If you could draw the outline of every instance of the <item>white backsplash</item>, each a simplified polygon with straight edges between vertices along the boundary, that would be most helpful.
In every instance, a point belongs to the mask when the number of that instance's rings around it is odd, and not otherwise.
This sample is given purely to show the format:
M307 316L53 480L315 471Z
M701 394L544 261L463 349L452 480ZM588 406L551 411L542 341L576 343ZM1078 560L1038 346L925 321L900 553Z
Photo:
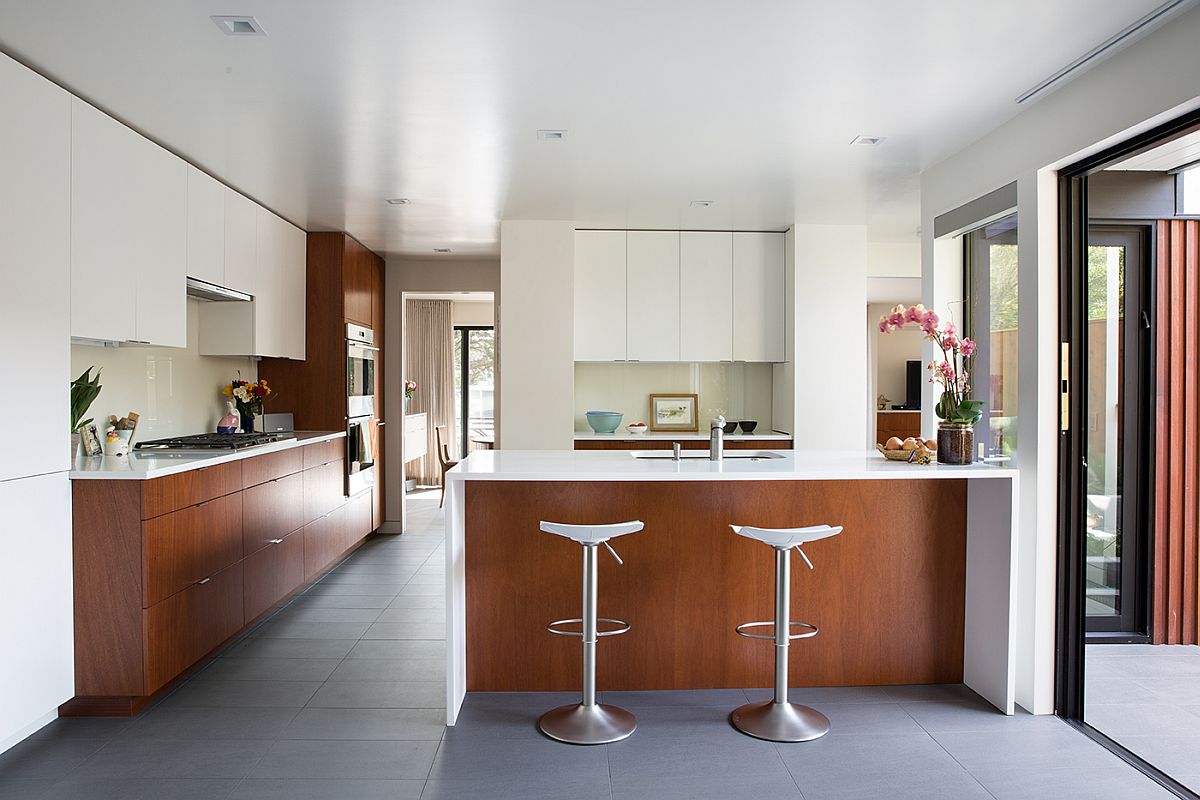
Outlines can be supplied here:
M72 380L90 365L102 368L101 379L102 389L88 413L102 431L109 415L123 416L131 410L141 415L135 441L214 431L226 408L220 388L240 373L245 380L257 380L257 363L251 358L210 357L198 355L198 301L188 299L187 349L124 345L118 348L73 344L71 350Z
M759 422L758 432L769 432L772 418L772 365L755 363L581 363L575 363L575 398L574 425L577 432L590 432L585 415L587 411L618 411L624 415L622 425L638 421L649 422L649 394L680 393L698 394L698 419L705 430L707 421L721 413L731 420L753 419Z

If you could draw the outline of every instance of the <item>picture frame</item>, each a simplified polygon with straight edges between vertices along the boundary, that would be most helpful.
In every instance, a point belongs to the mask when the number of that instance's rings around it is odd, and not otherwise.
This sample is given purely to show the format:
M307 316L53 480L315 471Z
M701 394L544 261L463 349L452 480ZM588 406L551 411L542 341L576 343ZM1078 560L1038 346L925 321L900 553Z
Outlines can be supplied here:
M653 431L668 431L691 432L698 431L698 394L656 393L649 396L650 400L649 428Z
M89 424L84 426L80 429L84 455L89 457L102 456L104 452L101 438L96 424Z

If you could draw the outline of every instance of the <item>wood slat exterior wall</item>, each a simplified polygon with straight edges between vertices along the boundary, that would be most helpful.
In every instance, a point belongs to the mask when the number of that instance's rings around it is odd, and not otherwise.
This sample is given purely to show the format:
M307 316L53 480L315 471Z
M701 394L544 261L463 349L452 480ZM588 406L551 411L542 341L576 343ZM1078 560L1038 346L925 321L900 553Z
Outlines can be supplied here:
M1198 413L1200 394L1200 220L1171 220L1158 222L1156 233L1157 274L1156 297L1157 316L1156 395L1155 513L1152 641L1164 644L1194 644L1198 641L1197 600L1200 567L1197 543L1198 515L1200 419Z

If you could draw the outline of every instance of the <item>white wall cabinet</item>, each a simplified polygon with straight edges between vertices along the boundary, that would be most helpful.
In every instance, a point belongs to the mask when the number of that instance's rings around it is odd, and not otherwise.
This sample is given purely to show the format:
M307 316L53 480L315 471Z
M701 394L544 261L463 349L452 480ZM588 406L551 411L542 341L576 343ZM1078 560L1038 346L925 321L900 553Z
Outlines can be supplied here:
M576 361L613 361L626 359L626 231L575 231L574 286L574 357Z
M71 167L71 333L74 337L186 347L187 174L184 162L81 100L72 100Z
M734 232L732 236L733 269L732 300L733 359L737 361L784 362L784 282L785 262L784 253L785 235L780 233Z
M786 357L785 324L785 233L769 232L654 231L577 231L575 263L575 361L713 362L718 361L783 362ZM622 332L615 329L618 320L625 324Z
M680 358L685 361L728 361L733 359L733 319L731 294L733 265L732 234L725 232L706 232L682 231L680 236Z
M256 294L257 229L259 207L248 198L225 186L224 191L224 286L252 295Z
M213 178L192 165L187 165L187 275L220 286L225 286L225 187Z
M305 358L306 238L305 232L263 208L253 205L256 210L255 256L249 269L253 274L256 288L253 303L205 303L200 305L199 348L201 355L278 357L300 359Z
M5 115L0 135L0 283L7 288L0 301L0 361L11 386L55 387L38 392L38 399L32 403L28 393L13 389L0 393L0 417L20 429L20 438L31 446L21 447L20 457L0 460L0 480L68 469L68 390L70 363L70 212L71 98L68 93L7 57L0 55L0 108L20 111ZM7 517L8 509L0 506L0 517Z
M629 231L627 235L626 290L626 359L636 361L678 361L680 357L680 234L676 231Z

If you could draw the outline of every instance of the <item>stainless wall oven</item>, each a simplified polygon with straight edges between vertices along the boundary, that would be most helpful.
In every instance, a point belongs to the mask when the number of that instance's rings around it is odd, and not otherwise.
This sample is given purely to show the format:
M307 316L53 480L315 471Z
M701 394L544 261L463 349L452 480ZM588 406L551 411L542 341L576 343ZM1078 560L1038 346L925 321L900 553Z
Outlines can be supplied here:
M347 346L347 454L346 458L347 488L350 495L357 494L373 484L375 475L374 440L377 420L375 416L376 364L379 348L375 345L373 330L354 324L346 324Z

